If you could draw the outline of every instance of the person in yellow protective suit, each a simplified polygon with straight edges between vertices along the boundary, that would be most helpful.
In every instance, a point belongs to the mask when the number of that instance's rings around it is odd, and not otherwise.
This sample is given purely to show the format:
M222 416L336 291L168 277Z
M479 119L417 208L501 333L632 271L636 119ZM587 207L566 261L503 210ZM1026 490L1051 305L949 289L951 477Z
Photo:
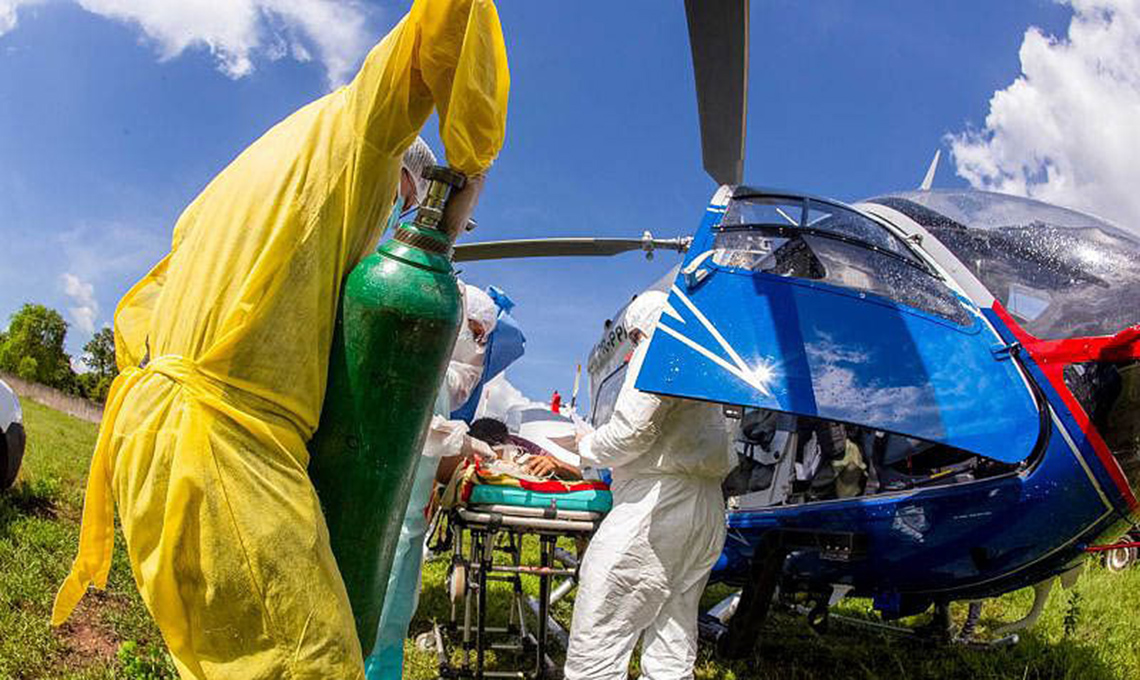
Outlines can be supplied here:
M89 475L78 556L56 599L52 623L64 623L90 584L104 588L112 556L114 504L118 507L135 581L184 678L363 678L363 655L314 489L308 477L306 443L318 424L341 285L348 272L377 241L397 193L402 156L435 107L450 166L475 178L488 170L504 139L509 76L500 24L492 0L416 0L409 14L371 51L354 81L283 120L234 160L183 213L174 230L171 252L121 300L115 316L116 351L121 373L111 388Z

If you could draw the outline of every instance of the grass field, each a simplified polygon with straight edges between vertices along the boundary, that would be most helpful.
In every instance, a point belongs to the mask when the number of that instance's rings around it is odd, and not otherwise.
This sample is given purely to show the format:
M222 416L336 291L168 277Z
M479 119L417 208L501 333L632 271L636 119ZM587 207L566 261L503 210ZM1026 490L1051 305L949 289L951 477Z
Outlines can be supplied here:
M0 679L49 678L122 678L148 680L174 677L173 668L162 649L160 636L137 595L119 536L108 591L89 595L70 624L55 632L47 625L53 596L74 555L82 502L82 489L95 437L95 427L26 400L24 406L29 445L20 481L13 490L0 494ZM702 652L696 677L709 680L877 678L1004 679L1132 680L1140 677L1140 567L1120 576L1095 567L1088 569L1072 591L1055 590L1039 626L1012 649L979 651L927 645L833 625L827 635L817 635L798 617L778 615L769 622L761 648L763 661L730 665L718 664ZM445 560L435 560L425 567L424 593L411 635L430 630L431 620L446 618ZM1028 609L1032 593L1023 590L987 605L980 632L1021 616ZM417 650L409 641L407 677L420 680L436 678L434 655ZM840 605L845 614L866 616L866 602L850 601ZM557 615L565 620L570 610L563 605ZM724 592L709 592L710 601ZM954 611L959 621L965 610Z

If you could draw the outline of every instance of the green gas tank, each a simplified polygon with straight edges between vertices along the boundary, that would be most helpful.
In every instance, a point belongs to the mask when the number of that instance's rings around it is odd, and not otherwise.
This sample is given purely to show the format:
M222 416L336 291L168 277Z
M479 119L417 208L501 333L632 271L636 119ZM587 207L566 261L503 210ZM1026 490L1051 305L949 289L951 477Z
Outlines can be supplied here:
M450 257L452 240L442 228L442 213L451 192L464 186L464 175L438 165L424 171L429 182L428 194L413 222L401 224L392 237L351 271L345 282L331 349L326 393L318 428L309 445L311 457L309 468L329 530L332 549L348 593L363 653L367 656L373 648L394 552L420 453L462 318L462 303Z

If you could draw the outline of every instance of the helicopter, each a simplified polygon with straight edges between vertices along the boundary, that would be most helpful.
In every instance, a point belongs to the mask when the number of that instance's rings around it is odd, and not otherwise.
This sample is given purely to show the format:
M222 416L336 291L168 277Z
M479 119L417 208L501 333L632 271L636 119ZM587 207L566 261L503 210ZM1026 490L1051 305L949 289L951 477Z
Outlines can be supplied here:
M984 600L1032 585L1037 595L1028 617L997 632L1012 632L1034 623L1057 576L1070 585L1093 548L1123 536L1140 517L1140 238L1104 220L1030 199L972 190L933 190L937 154L918 190L887 193L850 205L810 194L753 187L743 179L748 73L749 9L747 0L685 1L696 86L704 168L718 186L691 238L532 239L456 245L455 261L667 251L683 253L683 262L646 290L663 290L669 297L634 385L642 391L721 404L734 429L739 465L726 481L728 539L710 580L742 589L702 618L702 633L727 657L743 657L753 649L774 600L801 602L813 626L825 626L832 606L845 596L865 597L887 622L933 610L933 630L950 638L949 603L971 601L967 623L957 637L968 641ZM608 419L625 376L633 345L619 309L589 356L591 423L598 427Z

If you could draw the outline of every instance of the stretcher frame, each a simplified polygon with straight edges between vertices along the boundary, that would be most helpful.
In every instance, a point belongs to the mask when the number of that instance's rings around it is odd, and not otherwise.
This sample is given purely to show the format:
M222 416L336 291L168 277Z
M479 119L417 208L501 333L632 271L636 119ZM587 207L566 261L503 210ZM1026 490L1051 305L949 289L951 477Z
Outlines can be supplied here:
M448 580L452 602L449 620L443 632L437 624L435 632L440 678L457 679L513 678L520 680L541 680L559 675L547 652L547 645L553 629L564 645L567 638L550 615L550 606L570 592L576 580L578 561L556 545L561 537L586 538L593 534L603 518L602 513L509 505L474 505L451 509L449 519L454 538L451 567ZM512 584L507 626L487 626L487 588L491 580ZM533 652L533 662L525 669L487 671L485 655L490 650ZM522 564L523 545L528 536L539 541L539 564L533 565ZM522 586L522 575L538 576L539 595L536 601L527 597ZM528 628L526 612L529 608L537 621L533 632ZM451 653L456 646L462 651L457 664L451 663ZM496 559L497 554L509 556L507 563ZM565 579L555 589L554 578Z

